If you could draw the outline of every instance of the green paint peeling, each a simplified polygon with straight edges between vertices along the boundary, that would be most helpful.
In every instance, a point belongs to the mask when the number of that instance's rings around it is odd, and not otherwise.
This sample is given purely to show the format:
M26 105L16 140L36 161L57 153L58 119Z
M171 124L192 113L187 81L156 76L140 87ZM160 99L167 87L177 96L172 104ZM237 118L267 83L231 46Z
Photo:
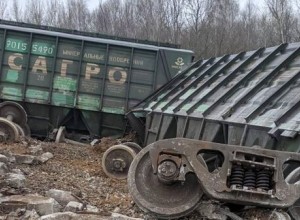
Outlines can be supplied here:
M165 106L168 102L166 100L165 102L161 102L158 106L159 109Z
M193 105L189 103L189 104L184 105L181 109L185 111L186 111Z
M206 104L204 104L200 105L197 109L194 110L198 112L203 112L210 106Z
M19 77L19 72L15 70L9 69L6 76L6 81L9 82L17 82L17 81Z
M54 80L54 83L53 88L55 89L71 91L76 91L77 87L77 80L70 77L68 77L56 76Z
M98 111L100 108L100 98L96 96L88 95L80 95L78 96L78 100L77 107L80 109L91 110Z
M125 112L124 108L117 108L103 107L102 110L103 112L117 114L125 114Z
M58 106L73 107L74 105L74 93L70 92L69 92L63 91L65 92L53 92L52 95L52 104Z
M180 97L180 99L186 99L197 89L195 88L191 88L193 89L189 89L185 94Z
M26 94L26 98L30 99L34 99L30 101L35 101L35 99L41 100L48 101L49 96L49 92L35 89L27 89Z
M4 99L14 100L17 101L21 101L22 99L22 92L21 88L11 87L4 87L2 91L1 97Z

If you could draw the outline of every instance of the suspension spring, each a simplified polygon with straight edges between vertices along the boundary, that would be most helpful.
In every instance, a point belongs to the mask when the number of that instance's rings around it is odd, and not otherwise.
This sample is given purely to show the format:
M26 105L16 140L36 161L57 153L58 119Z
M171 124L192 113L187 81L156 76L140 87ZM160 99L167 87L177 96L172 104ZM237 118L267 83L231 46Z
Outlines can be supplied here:
M247 169L245 172L245 175L244 182L243 186L247 187L251 189L257 188L256 187L256 174L253 169L249 168L251 169Z
M257 188L261 188L259 189L267 190L271 189L271 183L270 185L271 176L271 172L268 170L263 169L257 172L256 187Z
M245 172L241 165L234 165L232 168L230 179L230 186L233 186L234 185L238 187L242 187L243 185L244 176Z

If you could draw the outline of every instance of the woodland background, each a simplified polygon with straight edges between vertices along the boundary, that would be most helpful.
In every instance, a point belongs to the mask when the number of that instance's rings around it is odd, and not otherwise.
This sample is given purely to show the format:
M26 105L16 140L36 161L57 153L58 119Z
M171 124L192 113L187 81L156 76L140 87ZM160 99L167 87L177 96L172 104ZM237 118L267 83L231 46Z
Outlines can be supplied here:
M246 0L246 4L241 7L239 0L99 0L98 5L90 11L86 0L27 0L24 6L15 0L0 0L0 19L32 23L40 25L46 25L83 31L87 31L132 38L178 44L183 48L195 51L197 58L206 58L256 49L260 47L268 47L287 42L300 42L300 0L262 0L258 5L250 0Z

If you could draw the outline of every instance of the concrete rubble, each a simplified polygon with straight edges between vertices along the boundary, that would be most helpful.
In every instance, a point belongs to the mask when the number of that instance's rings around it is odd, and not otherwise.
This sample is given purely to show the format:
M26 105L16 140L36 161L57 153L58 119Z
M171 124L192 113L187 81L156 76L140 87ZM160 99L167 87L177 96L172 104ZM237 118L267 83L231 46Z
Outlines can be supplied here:
M8 172L8 169L6 164L2 162L0 162L0 175L3 175Z
M25 183L26 179L24 175L23 174L15 173L7 173L6 175L6 179L5 181L6 185L7 185L13 188L21 188L25 187Z
M26 164L31 165L37 162L35 161L36 157L31 155L30 155L14 154L13 157L14 155L17 164Z
M65 206L69 203L73 201L76 202L79 200L77 199L73 196L71 192L67 191L60 190L56 189L50 189L50 190L46 192L46 196L50 197L56 200L60 205Z
M41 155L37 157L36 156L36 160L42 163L44 163L51 159L52 157L53 159L53 154L49 152L45 152L47 153L44 153Z
M54 213L59 212L61 208L59 204L52 198L45 197L38 195L32 194L28 194L26 195L16 195L4 197L0 198L0 207L5 207L8 209L13 209L16 203L17 204L23 204L26 208L28 210L36 210L36 212L40 215L45 215Z
M74 201L72 201L68 203L64 209L64 212L78 212L83 210L84 206L82 203L76 202Z
M9 162L8 156L7 158L5 155L0 154L0 162L5 163L5 164Z

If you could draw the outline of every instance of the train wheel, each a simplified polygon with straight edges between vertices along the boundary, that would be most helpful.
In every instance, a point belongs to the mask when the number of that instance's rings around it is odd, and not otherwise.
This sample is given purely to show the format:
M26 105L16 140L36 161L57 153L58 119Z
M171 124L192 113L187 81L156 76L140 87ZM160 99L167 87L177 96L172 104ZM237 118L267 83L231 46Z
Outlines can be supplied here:
M27 116L26 112L23 107L19 104L14 102L9 101L5 101L0 104L0 117L2 117L14 122L14 123L18 124L22 126L27 123Z
M300 167L299 167L295 169L290 173L289 173L285 180L286 180L287 183L292 184L300 184ZM294 205L289 208L289 213L293 219L297 220L300 219L300 199L298 199L295 203Z
M0 118L0 142L13 142L18 140L19 138L19 132L17 128L14 123L4 118Z
M14 125L15 125L18 131L19 136L21 137L25 137L25 132L21 126L15 123Z
M64 126L61 126L58 130L56 134L55 143L63 143L65 139L65 134L66 130Z
M132 149L125 145L121 144L119 145L115 145L109 148L104 154L102 158L102 166L103 170L106 174L108 176L112 178L122 179L126 179L130 165L135 157L136 156L136 152Z
M203 194L203 192L196 176L194 173L188 173L184 182L177 181L172 183L165 183L159 180L158 176L153 173L153 169L149 152L150 148L147 147L142 150L132 162L128 175L128 187L131 195L138 206L144 211L161 219L169 219L182 217L192 212L197 206Z
M29 126L27 123L25 124L22 126L21 126L24 132L26 137L30 137L31 135L31 131Z
M129 147L135 151L137 153L139 153L142 149L142 147L136 143L134 142L125 142L121 144L124 145L125 145Z

